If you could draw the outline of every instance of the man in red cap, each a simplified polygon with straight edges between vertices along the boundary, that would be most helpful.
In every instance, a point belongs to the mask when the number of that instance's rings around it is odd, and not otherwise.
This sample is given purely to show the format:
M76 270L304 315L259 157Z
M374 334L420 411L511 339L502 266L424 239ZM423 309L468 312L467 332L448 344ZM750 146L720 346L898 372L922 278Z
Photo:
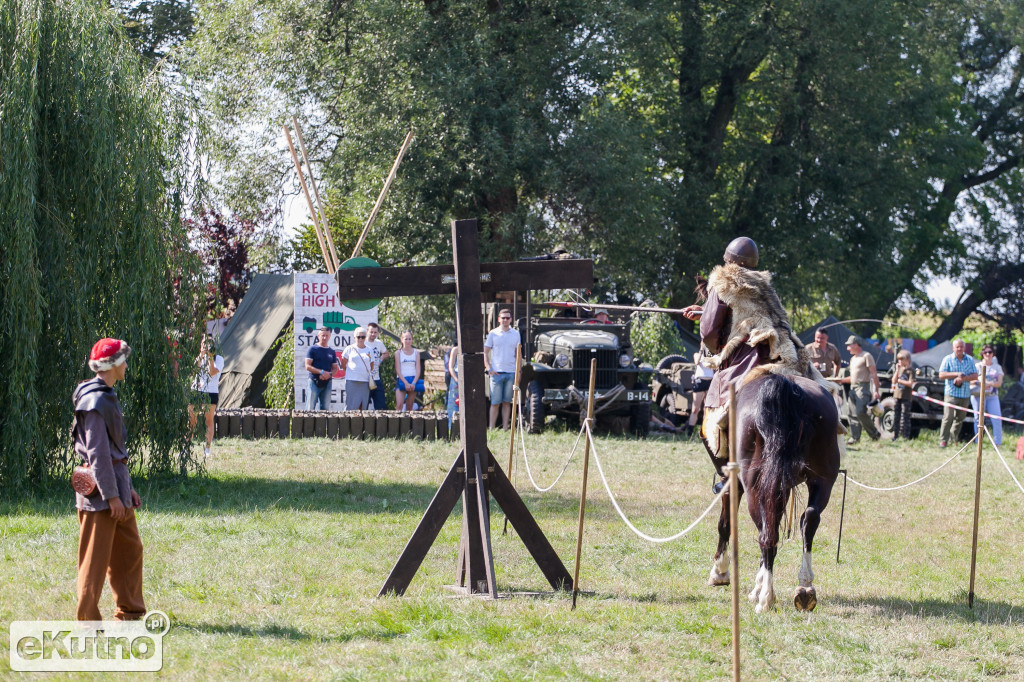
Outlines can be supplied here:
M95 479L95 490L87 496L75 491L80 527L77 588L77 620L102 621L98 605L105 578L108 574L116 605L115 620L138 620L146 613L142 592L143 549L134 512L142 503L132 485L127 464L126 431L118 398L113 388L115 383L124 379L131 349L126 342L105 337L93 345L88 365L96 374L93 379L80 383L74 393L75 417L73 436L75 451L92 472Z

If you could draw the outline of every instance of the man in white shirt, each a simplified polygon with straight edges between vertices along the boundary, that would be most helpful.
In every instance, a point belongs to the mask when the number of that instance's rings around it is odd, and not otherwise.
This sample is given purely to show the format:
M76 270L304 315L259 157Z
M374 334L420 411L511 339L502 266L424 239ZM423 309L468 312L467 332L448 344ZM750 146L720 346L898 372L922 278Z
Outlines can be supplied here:
M380 328L376 322L371 322L367 324L368 337L366 343L373 358L373 365L372 377L377 387L370 391L371 404L375 410L383 410L386 406L386 394L380 378L380 363L391 356L384 343L378 339Z
M506 430L510 428L511 408L517 350L521 342L520 333L511 327L512 316L510 309L501 309L499 313L499 326L488 333L484 346L484 354L485 368L490 378L490 411L489 428L495 428L500 405L502 416L503 426Z

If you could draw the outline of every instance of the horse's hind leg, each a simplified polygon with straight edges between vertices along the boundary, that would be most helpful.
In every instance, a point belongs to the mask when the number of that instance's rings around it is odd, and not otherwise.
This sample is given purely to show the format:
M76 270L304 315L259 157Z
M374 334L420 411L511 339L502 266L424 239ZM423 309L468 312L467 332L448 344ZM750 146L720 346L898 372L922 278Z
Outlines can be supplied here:
M831 492L831 485L826 486L820 481L808 481L808 505L801 518L801 529L803 541L803 552L801 566L798 575L798 587L794 594L794 605L798 610L807 611L813 610L817 604L816 591L813 585L814 575L812 567L812 548L814 536L820 523L821 514L828 502Z
M776 599L774 590L773 569L779 538L779 522L783 513L786 495L778 496L778 499L764 499L765 504L772 504L776 506L769 514L754 501L756 496L750 495L748 506L760 531L758 538L762 553L761 563L755 581L755 586L749 597L751 603L756 603L755 612L760 613L767 611L775 605Z
M730 553L729 543L730 537L730 495L734 493L730 489L722 497L722 509L718 525L719 541L710 572L708 582L709 586L730 585ZM738 494L742 495L742 488Z

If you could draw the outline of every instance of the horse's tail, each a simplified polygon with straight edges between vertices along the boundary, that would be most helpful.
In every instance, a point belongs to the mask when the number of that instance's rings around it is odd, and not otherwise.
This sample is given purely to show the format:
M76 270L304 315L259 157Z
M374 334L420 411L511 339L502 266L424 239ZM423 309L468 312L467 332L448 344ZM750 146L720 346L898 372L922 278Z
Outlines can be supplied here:
M784 508L786 494L794 485L794 467L800 460L799 444L803 434L805 393L797 383L780 374L767 374L759 389L754 411L755 425L763 440L762 456L757 484L759 496L763 502L764 520L768 527L775 528L779 521L779 511Z

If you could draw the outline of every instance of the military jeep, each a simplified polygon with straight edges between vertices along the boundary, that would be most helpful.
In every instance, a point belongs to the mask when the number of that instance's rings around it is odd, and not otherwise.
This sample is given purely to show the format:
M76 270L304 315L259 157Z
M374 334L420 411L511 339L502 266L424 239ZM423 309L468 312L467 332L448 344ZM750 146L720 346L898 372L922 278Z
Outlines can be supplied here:
M517 322L524 341L524 357L531 358L523 373L524 400L523 405L524 417L532 434L542 431L547 415L554 415L576 421L585 413L589 386L591 359L597 359L595 381L595 417L600 420L616 419L628 420L628 431L645 438L650 429L651 393L646 381L654 368L635 362L629 341L627 324L603 323L596 320L573 317L532 317L527 325L523 319Z

